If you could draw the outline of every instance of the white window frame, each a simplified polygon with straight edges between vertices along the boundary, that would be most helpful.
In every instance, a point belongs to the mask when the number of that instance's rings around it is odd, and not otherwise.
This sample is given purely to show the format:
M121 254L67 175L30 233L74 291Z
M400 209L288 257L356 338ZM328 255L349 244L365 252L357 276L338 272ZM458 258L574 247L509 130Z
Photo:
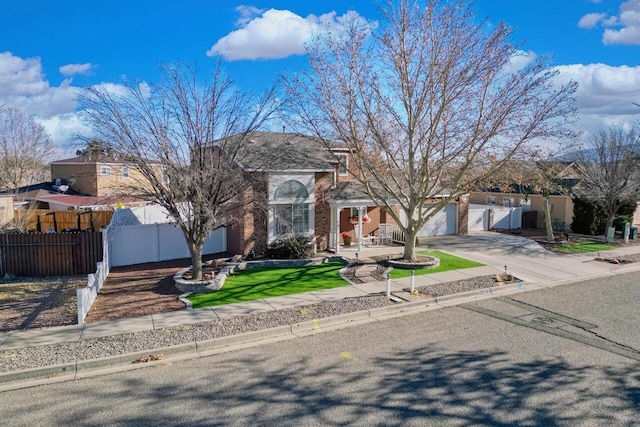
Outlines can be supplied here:
M508 198L508 197L502 199L502 205L505 207L515 207L515 200L512 198Z
M123 167L122 168L122 176L124 179L128 179L130 176L129 171L129 167L125 166Z
M100 168L100 175L103 176L110 176L112 172L112 170L110 166L106 165L102 165Z
M269 198L268 243L273 242L283 236L276 233L275 216L275 211L274 206L281 205L304 204L308 205L308 232L301 234L313 237L315 233L315 195L314 191L315 183L315 179L314 174L283 174L274 174L269 176ZM299 181L306 189L309 196L305 199L276 199L275 196L277 190L281 185L290 180Z
M335 153L336 157L343 160L339 160L338 163L337 170L338 168L338 176L348 176L349 174L348 168L349 162L349 157L347 153Z

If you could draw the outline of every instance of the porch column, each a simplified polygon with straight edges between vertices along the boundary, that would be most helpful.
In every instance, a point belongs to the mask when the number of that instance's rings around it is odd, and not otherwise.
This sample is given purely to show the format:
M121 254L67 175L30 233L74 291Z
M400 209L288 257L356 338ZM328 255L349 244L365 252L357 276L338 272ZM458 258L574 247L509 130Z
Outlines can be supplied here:
M361 252L362 250L363 232L362 225L363 225L362 221L362 217L363 207L361 206L359 207L358 208L358 251Z
M340 213L341 209L336 207L332 208L332 218L334 221L335 227L333 231L334 238L335 250L337 256L340 252L340 245L339 241L340 237Z

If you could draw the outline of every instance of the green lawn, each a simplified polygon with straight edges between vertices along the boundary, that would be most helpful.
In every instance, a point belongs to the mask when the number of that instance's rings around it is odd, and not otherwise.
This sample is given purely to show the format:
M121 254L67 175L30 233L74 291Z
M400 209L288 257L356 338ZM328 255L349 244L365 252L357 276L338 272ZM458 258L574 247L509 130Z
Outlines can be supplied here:
M193 308L199 308L260 299L350 285L339 274L339 270L345 266L341 263L334 262L306 267L276 268L261 268L242 270L229 276L226 280L222 289L216 292L208 293L192 294L188 298L193 304Z
M417 254L434 256L440 259L440 264L437 268L429 269L414 269L415 275L421 275L460 269L483 266L483 264L438 251L418 251ZM390 273L392 279L396 279L411 276L411 270L393 268Z
M613 249L616 247L608 244L593 242L585 241L564 245L558 245L555 249L560 252L571 253L582 253L595 252Z

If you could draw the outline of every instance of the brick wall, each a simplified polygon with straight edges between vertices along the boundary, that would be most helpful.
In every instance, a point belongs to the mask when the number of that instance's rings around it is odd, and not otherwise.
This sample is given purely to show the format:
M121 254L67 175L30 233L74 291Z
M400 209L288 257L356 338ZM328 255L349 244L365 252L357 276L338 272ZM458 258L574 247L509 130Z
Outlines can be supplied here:
M234 222L227 229L227 251L232 254L246 255L250 250L254 250L257 255L266 250L268 236L267 227L268 214L267 195L267 182L265 173L252 173L247 176L252 182L239 197L238 207L230 212L230 216L234 218Z
M245 191L242 196L242 204L240 208L241 225L239 225L238 242L234 246L234 250L237 246L237 253L245 255L252 249L257 255L266 251L268 236L267 222L268 218L267 187L267 177L266 173L250 173L249 178L253 182Z
M332 173L327 172L315 173L315 220L314 229L315 227L316 248L319 250L325 250L328 248L330 228L331 226L331 210L326 200L328 197L328 193L332 184Z

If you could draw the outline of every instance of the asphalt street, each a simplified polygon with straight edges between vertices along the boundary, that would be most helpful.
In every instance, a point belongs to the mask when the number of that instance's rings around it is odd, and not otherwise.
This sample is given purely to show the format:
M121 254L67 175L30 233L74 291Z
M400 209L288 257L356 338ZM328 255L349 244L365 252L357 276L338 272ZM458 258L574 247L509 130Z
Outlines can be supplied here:
M521 425L640 426L640 282L633 273L489 300L319 334L295 340L274 343L204 358L162 365L86 379L0 393L0 419L19 425L297 425Z

